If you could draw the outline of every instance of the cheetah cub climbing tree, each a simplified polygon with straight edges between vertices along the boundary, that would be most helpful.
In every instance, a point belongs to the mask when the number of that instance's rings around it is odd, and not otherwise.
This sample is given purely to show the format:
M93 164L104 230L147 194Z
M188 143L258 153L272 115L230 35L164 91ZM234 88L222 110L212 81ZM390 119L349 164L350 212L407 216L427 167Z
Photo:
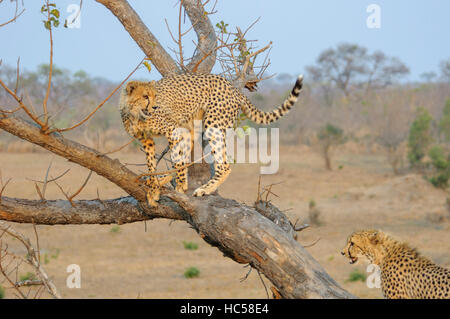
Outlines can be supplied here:
M150 174L156 171L155 147L153 136L163 136L168 139L174 169L176 169L176 190L183 193L188 189L187 172L186 165L189 161L193 142L194 120L203 120L205 136L211 148L211 154L214 159L215 174L208 182L195 190L192 196L201 196L213 193L226 179L230 172L230 166L227 161L225 139L225 131L234 125L241 110L249 119L259 124L270 124L288 113L297 100L303 85L303 75L299 76L289 96L280 106L271 112L264 112L256 108L249 99L224 78L217 75L184 74L165 77L158 81L146 82L130 81L122 91L120 102L120 111L125 128L128 133L140 141L147 156L147 163ZM149 190L147 197L150 206L156 206L160 196L160 187L171 180L171 176L165 176L161 178L151 175L146 180Z

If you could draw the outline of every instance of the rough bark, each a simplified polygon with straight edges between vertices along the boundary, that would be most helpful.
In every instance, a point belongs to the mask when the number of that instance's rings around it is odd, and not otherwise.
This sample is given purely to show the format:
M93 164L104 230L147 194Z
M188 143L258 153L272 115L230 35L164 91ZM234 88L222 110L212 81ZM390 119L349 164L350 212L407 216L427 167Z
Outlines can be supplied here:
M198 39L196 52L187 66L188 70L192 71L195 66L200 63L197 69L197 72L202 73L210 73L216 61L216 50L217 43L216 34L213 26L207 15L204 8L200 5L198 0L183 0L183 5L195 31Z

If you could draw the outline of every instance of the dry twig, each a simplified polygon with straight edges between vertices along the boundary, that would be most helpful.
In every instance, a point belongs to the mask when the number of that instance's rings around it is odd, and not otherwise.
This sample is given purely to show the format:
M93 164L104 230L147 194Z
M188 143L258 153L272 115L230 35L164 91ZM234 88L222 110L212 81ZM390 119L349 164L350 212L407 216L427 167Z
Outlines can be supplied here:
M28 264L32 267L42 283L46 287L47 291L53 298L60 299L61 297L58 291L53 283L49 278L46 272L41 265L39 260L40 256L38 250L37 252L31 244L29 239L24 236L5 223L0 221L0 230L2 231L2 235L5 233L14 238L18 240L26 248L27 252L27 258L25 259L21 257L15 256L7 252L7 248L3 249L0 245L0 271L6 279L16 290L22 298L28 298L30 290L26 295L21 291L16 283L19 283L19 281L12 281L9 277L10 273L7 273L2 264L3 259L6 254L13 256L13 258L17 258L20 259ZM38 238L36 228L35 230L36 238L38 247L39 247ZM17 266L15 270L17 274Z

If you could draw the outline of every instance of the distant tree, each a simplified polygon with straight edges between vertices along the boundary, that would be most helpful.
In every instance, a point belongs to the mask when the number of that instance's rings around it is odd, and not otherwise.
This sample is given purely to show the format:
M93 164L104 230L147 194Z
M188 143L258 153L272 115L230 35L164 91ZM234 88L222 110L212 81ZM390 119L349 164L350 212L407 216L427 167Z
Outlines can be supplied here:
M443 110L443 114L439 123L439 132L444 138L445 142L450 142L450 99L447 99L446 103Z
M374 128L377 133L377 142L384 147L387 153L387 159L393 170L394 174L399 174L399 170L403 164L404 156L405 152L402 146L408 135L410 119L406 109L410 107L402 103L398 99L391 102L393 103L380 105L378 108L372 108L370 115L370 125ZM399 117L398 114L403 114L403 116Z
M325 161L325 165L328 170L332 170L332 163L331 159L333 146L334 147L345 142L344 131L340 128L336 126L331 124L327 124L319 130L317 134L319 149L321 154Z
M411 125L410 130L408 142L409 151L408 156L409 161L412 167L417 168L421 168L422 161L425 156L428 152L429 148L433 141L432 133L431 131L432 117L428 111L424 108L420 107L417 112L417 116Z
M72 75L70 71L53 65L52 76L52 90L49 99L49 104L59 110L64 106L72 106L74 100L77 104L84 97L94 93L94 89L89 76L83 71L79 71ZM49 64L40 64L35 72L27 72L23 74L23 84L27 89L27 93L33 100L34 104L40 104L44 99L46 94L49 71ZM97 98L97 96L92 97Z
M420 78L425 82L428 83L432 82L436 79L438 75L435 72L431 71L429 72L422 72L424 73L420 74Z
M354 83L358 77L366 72L367 53L367 49L354 44L344 43L337 45L336 49L332 48L327 49L320 54L316 61L316 66L307 66L307 70L312 80L321 83L327 87L334 85L348 97L350 93L350 88Z
M406 75L410 72L408 67L396 57L388 57L382 51L377 51L367 57L368 62L365 77L366 75L366 92L372 89L384 88L394 83Z
M350 96L352 88L365 88L366 92L374 88L383 88L393 83L410 72L408 67L397 58L386 56L383 52L379 51L369 54L367 49L356 44L342 43L335 48L330 48L322 52L316 60L316 65L310 66L306 68L312 80L321 84L322 88L329 93L332 87L334 87L341 91L346 97Z
M442 61L441 61L440 65L441 79L446 82L449 83L450 83L450 57L449 59Z

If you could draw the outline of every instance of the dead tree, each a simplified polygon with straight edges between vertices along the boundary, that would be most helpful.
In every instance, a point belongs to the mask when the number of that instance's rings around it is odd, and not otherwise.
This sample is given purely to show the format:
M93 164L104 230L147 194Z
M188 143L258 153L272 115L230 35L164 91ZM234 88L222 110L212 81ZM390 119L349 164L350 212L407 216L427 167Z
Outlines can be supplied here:
M67 195L65 200L46 200L44 195L39 201L0 196L0 219L11 222L48 225L87 224L121 224L161 218L186 221L196 230L201 238L211 245L218 248L224 255L239 263L250 265L268 278L283 298L355 298L339 286L296 240L296 227L292 225L284 214L271 204L261 201L251 207L215 194L201 198L193 198L189 195L181 194L169 188L163 189L158 208L150 208L146 202L146 188L134 173L118 160L111 158L105 154L66 138L63 133L76 128L85 123L105 103L106 99L81 121L67 128L52 127L49 123L46 105L47 94L43 107L43 117L35 114L14 89L8 87L0 81L1 85L18 104L16 108L8 111L0 107L0 128L22 139L39 146L72 162L87 168L123 189L130 196L106 200L73 200L77 194ZM217 60L223 65L223 75L227 77L240 89L255 90L268 65L267 59L259 69L254 63L257 56L270 48L270 44L258 50L253 47L253 42L245 40L246 32L239 29L232 33L222 28L217 34L204 7L208 1L180 0L180 25L183 10L189 19L198 39L192 58L186 59L183 54L182 38L184 34L179 27L178 37L173 37L178 46L175 59L164 49L126 0L97 0L117 18L163 77L173 73L192 72L210 73ZM209 170L201 163L190 168L190 185L192 189L209 177ZM26 115L27 120L18 116L19 110ZM51 87L51 73L48 87ZM50 65L53 60L50 52Z

